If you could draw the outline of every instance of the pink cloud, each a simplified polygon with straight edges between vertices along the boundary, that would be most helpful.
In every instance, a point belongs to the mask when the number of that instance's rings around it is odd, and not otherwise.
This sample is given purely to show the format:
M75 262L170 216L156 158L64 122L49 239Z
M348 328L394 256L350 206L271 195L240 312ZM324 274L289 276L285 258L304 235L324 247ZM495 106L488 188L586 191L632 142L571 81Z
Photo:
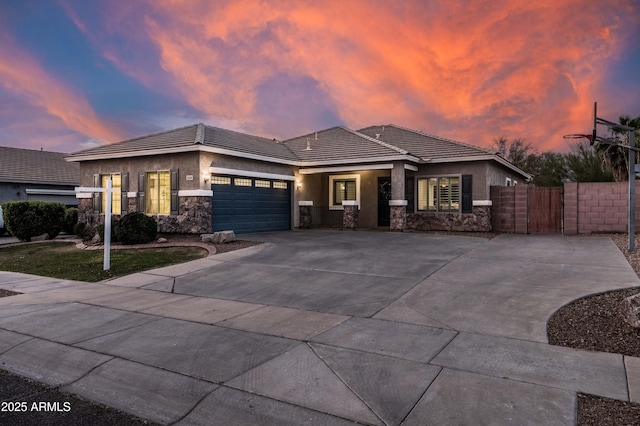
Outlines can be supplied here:
M613 104L619 99L605 86L611 61L619 58L629 33L640 26L640 12L634 0L612 0L604 7L596 1L570 0L534 0L527 2L504 0L470 3L466 1L389 3L366 0L309 2L289 1L172 1L130 4L123 10L120 2L111 4L107 27L110 34L126 35L126 50L114 44L104 48L104 55L123 71L149 86L179 97L215 122L238 122L243 130L260 133L269 127L270 116L257 116L259 88L282 75L312 79L347 126L355 127L392 122L488 147L496 137L524 138L542 149L565 149L561 134L588 131L593 100ZM144 63L126 52L139 52L142 46L154 46L157 64ZM282 93L277 105L286 109L287 93ZM290 99L299 101L300 93ZM278 118L287 112L278 111Z
M54 128L71 130L87 137L109 142L120 139L120 135L116 130L98 118L86 98L66 83L50 74L29 54L20 48L10 36L5 33L0 33L0 86L14 101L6 103L1 107L3 116L12 115L16 122L12 125L7 125L7 132L13 127L25 122L32 126L37 125L38 118L50 129ZM44 138L43 147L49 147L53 142ZM19 113L19 107L26 108L27 104L29 110L25 113ZM42 129L38 129L42 135Z

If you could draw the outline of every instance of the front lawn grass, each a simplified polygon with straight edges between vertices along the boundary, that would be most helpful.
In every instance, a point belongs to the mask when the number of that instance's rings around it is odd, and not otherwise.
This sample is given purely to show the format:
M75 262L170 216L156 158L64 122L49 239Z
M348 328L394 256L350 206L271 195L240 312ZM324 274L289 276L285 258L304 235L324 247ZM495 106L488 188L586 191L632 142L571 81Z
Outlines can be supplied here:
M91 282L95 282L146 270L184 262L208 256L207 250L199 247L174 247L124 250L111 250L111 266L109 271L103 271L103 250L82 250L77 248L71 243L55 243L32 244L0 248L0 270L5 271L17 272L64 279Z

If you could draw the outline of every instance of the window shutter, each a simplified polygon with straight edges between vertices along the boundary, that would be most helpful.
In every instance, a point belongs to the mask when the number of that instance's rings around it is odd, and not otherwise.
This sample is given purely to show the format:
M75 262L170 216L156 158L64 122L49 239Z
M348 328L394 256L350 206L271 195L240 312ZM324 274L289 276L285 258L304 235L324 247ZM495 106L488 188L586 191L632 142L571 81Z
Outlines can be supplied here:
M405 184L405 198L407 201L406 213L414 213L414 206L415 202L414 193L414 185L415 181L413 177L407 177Z
M179 171L177 170L171 170L170 187L170 215L178 215L178 193Z
M472 185L472 175L462 175L462 213L473 213Z
M96 193L93 193L93 207L94 213L100 213L101 209L102 197L102 193L98 192L94 192ZM94 174L93 177L93 188L97 188L101 187L101 181L100 174Z
M138 178L138 194L137 211L145 214L146 206L145 189L146 173L139 173Z
M121 214L125 215L128 211L128 198L127 194L129 190L129 178L128 173L122 173L121 176Z

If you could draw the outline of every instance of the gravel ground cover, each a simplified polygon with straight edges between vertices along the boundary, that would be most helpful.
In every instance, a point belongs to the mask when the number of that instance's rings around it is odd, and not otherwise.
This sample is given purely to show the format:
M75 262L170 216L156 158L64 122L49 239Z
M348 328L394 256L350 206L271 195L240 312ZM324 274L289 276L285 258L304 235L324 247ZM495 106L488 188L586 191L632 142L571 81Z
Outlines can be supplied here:
M588 350L615 353L629 356L640 357L640 330L631 326L624 321L620 304L624 298L640 292L640 287L618 290L583 298L573 302L559 309L548 321L547 332L550 344ZM591 395L579 394L578 399L577 425L640 425L640 405ZM598 236L609 236L625 256L636 273L640 276L640 239L636 237L636 252L628 253L628 234L598 234ZM587 238L580 236L572 238Z

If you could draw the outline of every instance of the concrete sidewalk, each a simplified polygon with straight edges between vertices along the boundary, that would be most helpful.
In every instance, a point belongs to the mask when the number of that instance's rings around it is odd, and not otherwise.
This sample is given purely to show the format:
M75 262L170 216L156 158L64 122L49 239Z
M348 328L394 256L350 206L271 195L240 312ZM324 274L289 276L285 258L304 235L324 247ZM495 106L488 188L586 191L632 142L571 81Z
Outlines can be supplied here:
M0 368L22 375L162 424L353 424L391 425L454 424L575 424L577 391L640 403L640 359L547 345L546 320L562 305L588 294L640 285L639 280L615 245L607 238L502 235L494 239L372 232L296 231L251 236L267 244L96 284L82 283L0 272L0 288L26 293L0 299Z

